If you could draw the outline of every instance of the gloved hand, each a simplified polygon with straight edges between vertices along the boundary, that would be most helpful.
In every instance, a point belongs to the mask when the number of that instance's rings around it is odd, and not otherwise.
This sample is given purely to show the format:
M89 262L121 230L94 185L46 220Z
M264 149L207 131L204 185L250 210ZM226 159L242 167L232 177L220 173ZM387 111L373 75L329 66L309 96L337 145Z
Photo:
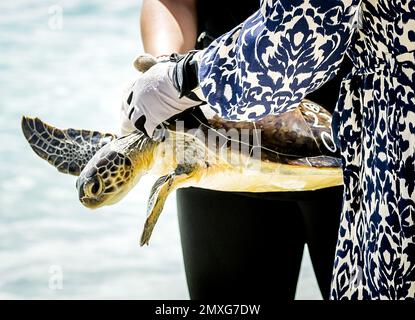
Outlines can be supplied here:
M204 98L200 93L196 93L192 90L197 90L198 84L197 71L198 51L192 51L185 55L173 54L169 60L157 61L154 57L147 55L140 56L135 60L134 65L142 73L127 93L123 102L123 111L131 123L125 127L132 128L131 124L138 129L145 132L148 136L153 137L154 132L157 127L161 126L163 122L175 115L182 112L187 109L201 104Z

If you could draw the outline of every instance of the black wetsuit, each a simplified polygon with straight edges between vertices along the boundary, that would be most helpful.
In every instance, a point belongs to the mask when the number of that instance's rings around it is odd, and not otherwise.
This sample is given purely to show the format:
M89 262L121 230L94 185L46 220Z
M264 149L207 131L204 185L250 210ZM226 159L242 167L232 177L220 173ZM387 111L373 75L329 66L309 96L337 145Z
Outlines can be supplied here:
M342 186L315 191L267 193L243 193L221 192L195 188L180 189L177 193L178 215L186 274L191 299L216 298L271 298L294 299L302 259L304 244L308 245L314 269L323 298L328 298L342 201ZM259 1L244 2L236 1L218 1L198 1L199 35L205 32L205 36L200 37L199 48L206 46L211 40L231 29L258 9ZM331 81L307 97L333 112L338 97L340 82L351 67L347 60L336 79Z

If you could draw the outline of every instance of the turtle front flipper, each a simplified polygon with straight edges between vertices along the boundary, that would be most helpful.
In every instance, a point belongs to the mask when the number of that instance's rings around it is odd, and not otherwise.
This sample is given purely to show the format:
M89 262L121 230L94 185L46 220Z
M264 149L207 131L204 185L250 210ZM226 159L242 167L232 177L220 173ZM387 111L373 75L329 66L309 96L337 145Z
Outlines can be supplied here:
M45 123L38 118L32 118L24 116L21 123L23 133L26 139L35 153L42 158L58 169L60 172L73 175L78 176L83 169L96 152L109 142L117 137L109 133L101 133L96 131L71 129L61 130Z
M180 186L189 181L193 177L194 171L194 167L187 171L183 171L183 166L178 166L175 171L167 175L160 177L154 184L151 190L150 195L148 202L147 209L147 217L142 234L140 242L140 247L146 244L148 245L151 235L159 217L162 211L166 200L169 194Z

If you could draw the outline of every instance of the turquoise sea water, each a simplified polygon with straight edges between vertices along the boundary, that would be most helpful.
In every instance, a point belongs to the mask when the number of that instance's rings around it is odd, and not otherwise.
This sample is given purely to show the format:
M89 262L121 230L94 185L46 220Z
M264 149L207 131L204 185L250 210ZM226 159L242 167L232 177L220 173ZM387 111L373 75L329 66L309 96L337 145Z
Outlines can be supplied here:
M146 177L121 203L94 211L86 209L78 202L74 177L63 175L35 156L26 143L20 131L20 119L22 115L36 116L59 127L92 128L103 131L118 132L118 111L124 86L136 76L131 62L135 55L142 52L138 24L140 0L38 1L18 0L0 2L0 243L0 299L82 299L86 298L107 299L188 299L180 246L174 195L169 198L149 247L143 248L138 247L138 239L145 216L145 204L154 177ZM309 260L304 259L297 297L314 299L320 297Z

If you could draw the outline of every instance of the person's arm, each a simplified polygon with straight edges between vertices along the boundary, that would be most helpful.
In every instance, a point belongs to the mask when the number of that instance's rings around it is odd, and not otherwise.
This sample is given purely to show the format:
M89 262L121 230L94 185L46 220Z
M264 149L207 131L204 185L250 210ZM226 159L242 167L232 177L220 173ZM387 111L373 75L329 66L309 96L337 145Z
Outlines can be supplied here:
M260 9L242 24L218 39L206 49L196 53L191 52L178 62L158 63L152 67L135 83L129 104L133 110L131 119L139 130L142 121L147 132L151 137L156 125L189 108L198 105L201 100L207 102L214 111L224 118L232 120L255 120L270 114L277 114L291 110L296 107L307 94L317 89L335 75L351 40L354 20L361 0L262 0ZM197 100L191 95L197 94ZM202 92L198 90L199 82ZM164 51L159 54L169 54Z
M140 17L140 24L141 34L144 51L153 56L147 56L143 59L136 59L134 65L139 71L145 73L153 64L154 57L169 55L173 53L184 53L194 48L197 35L197 19L196 0L143 0ZM157 94L143 94L144 98L134 98L140 96L139 92L148 85L153 85L150 77L142 76L140 80L135 83L126 92L123 100L121 112L121 130L123 135L138 129L151 136L155 127L161 122L174 114L194 105L195 102L185 98L179 100L177 91L168 85L157 89ZM171 96L167 105L157 100L162 92L162 97ZM167 64L162 64L153 69L151 73L160 67L167 66ZM166 73L163 77L169 81Z
M262 0L260 9L241 25L219 38L203 52L199 70L199 82L205 99L215 112L228 119L235 120L255 120L270 114L276 114L288 111L296 107L307 94L317 89L336 74L353 35L353 26L361 0Z
M142 41L145 51L155 56L168 55L174 52L184 53L194 48L197 36L197 23L196 0L143 0L140 20Z

